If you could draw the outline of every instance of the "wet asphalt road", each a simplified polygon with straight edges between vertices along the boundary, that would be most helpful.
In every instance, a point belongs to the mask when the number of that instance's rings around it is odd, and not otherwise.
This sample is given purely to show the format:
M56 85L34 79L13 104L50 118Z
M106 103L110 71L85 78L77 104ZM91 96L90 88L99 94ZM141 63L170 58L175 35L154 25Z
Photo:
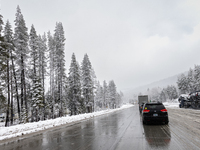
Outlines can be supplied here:
M200 149L200 137L188 129L188 126L183 126L177 121L180 116L177 118L174 117L173 112L175 110L168 110L169 114L173 116L171 120L169 116L169 125L143 125L140 116L138 109L138 105L133 107L105 115L88 120L77 123L71 126L63 126L60 128L53 129L42 132L38 134L32 135L30 137L22 138L2 144L0 144L0 150L55 150L152 150L160 150L164 149L175 150L196 150ZM183 130L187 129L186 132Z

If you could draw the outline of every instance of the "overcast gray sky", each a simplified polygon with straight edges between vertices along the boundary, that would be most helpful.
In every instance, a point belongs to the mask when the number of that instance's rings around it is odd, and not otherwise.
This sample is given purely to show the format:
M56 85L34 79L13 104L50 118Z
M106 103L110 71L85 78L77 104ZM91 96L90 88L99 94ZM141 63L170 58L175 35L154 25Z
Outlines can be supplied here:
M135 87L146 84L169 77L188 70L196 64L200 64L200 0L0 0L0 12L3 16L4 22L8 20L14 25L15 16L17 5L19 5L25 20L29 31L33 23L38 34L42 34L48 31L54 32L56 22L62 22L65 32L66 42L65 49L67 74L70 65L72 53L74 52L79 62L82 62L84 54L87 53L95 71L98 79L102 83L103 80L109 81L113 79L117 86L118 90L123 90L130 87Z

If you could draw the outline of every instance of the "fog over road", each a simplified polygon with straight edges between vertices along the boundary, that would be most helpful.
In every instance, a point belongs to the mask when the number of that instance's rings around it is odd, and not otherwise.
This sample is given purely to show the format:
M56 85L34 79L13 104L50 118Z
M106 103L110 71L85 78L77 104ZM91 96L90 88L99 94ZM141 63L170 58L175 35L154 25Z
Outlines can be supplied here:
M164 149L175 150L193 150L200 149L200 131L199 126L200 124L199 119L200 111L185 109L176 109L168 108L169 116L169 125L143 125L139 114L138 105L130 108L117 111L113 113L101 116L88 120L80 122L70 126L63 126L60 128L56 128L32 135L27 136L24 138L20 137L19 139L9 140L9 142L0 145L0 150L33 150L31 149L38 150L107 150L154 150L158 149L160 150Z

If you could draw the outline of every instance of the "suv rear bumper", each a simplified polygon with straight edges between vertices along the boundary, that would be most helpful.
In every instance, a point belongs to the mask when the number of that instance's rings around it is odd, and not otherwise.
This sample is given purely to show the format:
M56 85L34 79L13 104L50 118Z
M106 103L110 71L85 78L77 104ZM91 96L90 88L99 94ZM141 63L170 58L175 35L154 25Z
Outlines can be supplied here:
M143 122L147 122L145 123L152 122L163 122L168 123L169 122L168 117L168 116L157 117L147 116L143 116Z

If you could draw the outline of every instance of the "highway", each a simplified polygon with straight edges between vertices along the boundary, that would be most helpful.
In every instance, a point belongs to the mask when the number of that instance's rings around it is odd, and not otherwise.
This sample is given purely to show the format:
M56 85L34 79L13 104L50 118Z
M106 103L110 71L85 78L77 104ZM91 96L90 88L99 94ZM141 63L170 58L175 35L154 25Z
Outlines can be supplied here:
M81 121L74 124L62 126L63 127L47 130L41 132L22 137L12 139L0 144L0 150L189 150L187 149L194 150L200 149L200 125L199 118L196 118L196 116L200 115L200 111L185 109L177 109L168 108L169 118L169 125L162 125L158 124L150 125L143 125L141 119L141 118L137 105L130 108L125 109L108 114L93 118L93 119ZM191 115L195 112L195 114L192 119Z

